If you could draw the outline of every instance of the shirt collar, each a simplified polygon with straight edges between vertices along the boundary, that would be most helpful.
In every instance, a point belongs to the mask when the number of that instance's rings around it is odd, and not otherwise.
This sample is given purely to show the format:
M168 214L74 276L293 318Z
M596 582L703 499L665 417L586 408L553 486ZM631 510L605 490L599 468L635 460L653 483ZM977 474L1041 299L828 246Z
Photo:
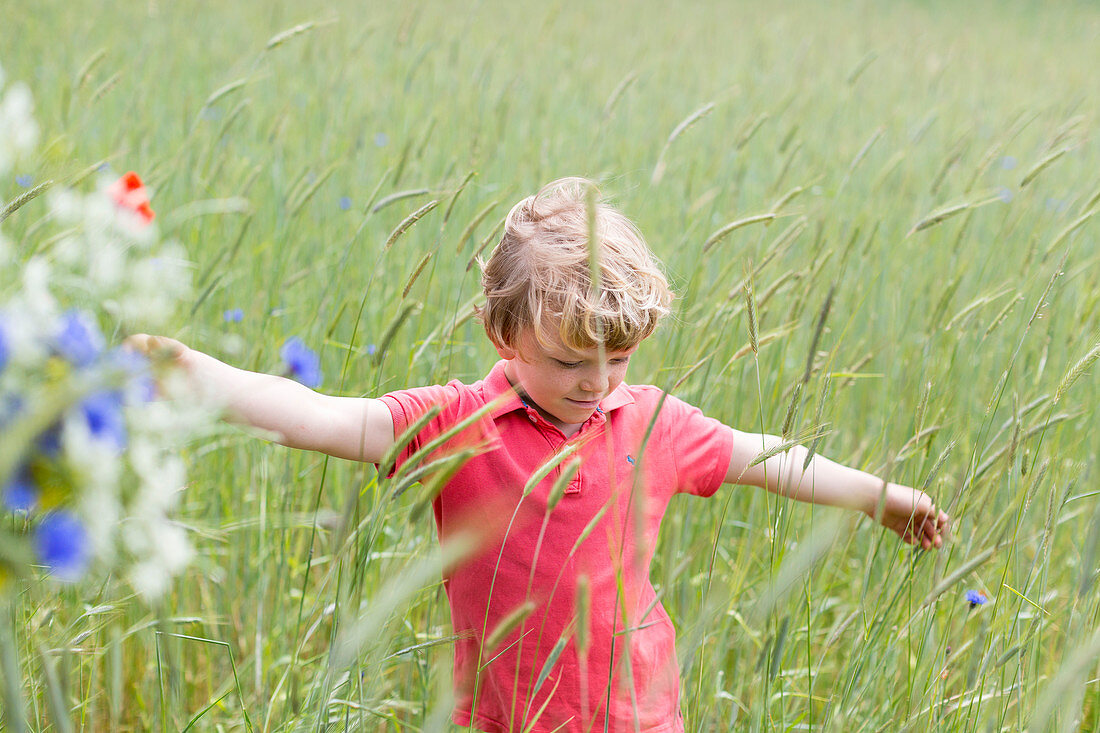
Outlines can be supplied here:
M509 382L505 372L506 360L499 360L483 381L483 393L486 403L499 402L496 406L489 411L489 416L495 420L508 413L524 408L524 402ZM625 405L634 403L634 399L627 384L619 384L613 392L602 400L599 408L605 414Z

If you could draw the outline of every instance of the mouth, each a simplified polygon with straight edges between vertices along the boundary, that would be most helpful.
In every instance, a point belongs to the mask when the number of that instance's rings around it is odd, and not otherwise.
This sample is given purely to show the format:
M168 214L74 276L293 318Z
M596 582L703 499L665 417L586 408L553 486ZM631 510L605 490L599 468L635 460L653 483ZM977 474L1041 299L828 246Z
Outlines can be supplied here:
M566 398L569 402L578 407L584 409L595 409L599 404L599 400L578 400L571 398Z

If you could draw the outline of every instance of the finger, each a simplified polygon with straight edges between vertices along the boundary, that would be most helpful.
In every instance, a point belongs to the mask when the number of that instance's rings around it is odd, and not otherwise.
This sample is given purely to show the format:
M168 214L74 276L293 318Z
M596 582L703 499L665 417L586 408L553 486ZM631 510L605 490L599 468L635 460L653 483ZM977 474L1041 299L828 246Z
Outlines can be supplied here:
M926 542L933 546L938 547L942 544L942 540L940 536L937 528L934 522L930 521L926 521L924 528L924 534Z
M945 539L946 527L939 518L934 522L930 522L929 527L932 543L937 548L942 547Z
M134 334L125 338L122 344L123 348L133 351L144 353L146 350L145 345L150 337L146 334Z

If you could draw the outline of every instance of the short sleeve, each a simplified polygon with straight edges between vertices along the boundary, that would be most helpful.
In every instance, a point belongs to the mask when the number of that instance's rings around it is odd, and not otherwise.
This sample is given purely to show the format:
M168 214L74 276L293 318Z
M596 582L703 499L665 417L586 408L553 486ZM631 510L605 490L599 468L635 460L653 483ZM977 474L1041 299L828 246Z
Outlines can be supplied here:
M379 398L390 411L393 421L395 438L400 438L404 432L434 406L439 405L441 409L440 413L430 420L426 424L401 451L393 468L398 468L412 455L424 445L444 432L458 421L461 410L461 383L453 382L447 385L439 385L420 387L388 393Z
M715 493L722 484L727 474L733 448L733 431L718 420L708 417L699 409L669 394L661 409L661 416L676 472L676 488L678 492L707 497Z

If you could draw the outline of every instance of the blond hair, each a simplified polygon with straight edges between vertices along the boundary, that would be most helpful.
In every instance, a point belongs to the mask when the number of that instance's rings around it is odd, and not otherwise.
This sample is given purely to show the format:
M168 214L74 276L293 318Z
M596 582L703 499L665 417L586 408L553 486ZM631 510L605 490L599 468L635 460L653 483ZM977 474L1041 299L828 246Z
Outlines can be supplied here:
M597 196L595 208L596 247L591 258L588 242L589 217L586 197L595 184L583 178L565 178L553 182L516 204L507 216L503 236L482 269L482 285L487 301L479 313L490 339L496 344L515 348L521 331L530 326L539 342L547 346L548 328L556 327L562 344L576 350L602 345L610 351L630 350L653 332L660 318L668 313L672 295L666 279L634 223ZM593 262L599 274L593 283Z

